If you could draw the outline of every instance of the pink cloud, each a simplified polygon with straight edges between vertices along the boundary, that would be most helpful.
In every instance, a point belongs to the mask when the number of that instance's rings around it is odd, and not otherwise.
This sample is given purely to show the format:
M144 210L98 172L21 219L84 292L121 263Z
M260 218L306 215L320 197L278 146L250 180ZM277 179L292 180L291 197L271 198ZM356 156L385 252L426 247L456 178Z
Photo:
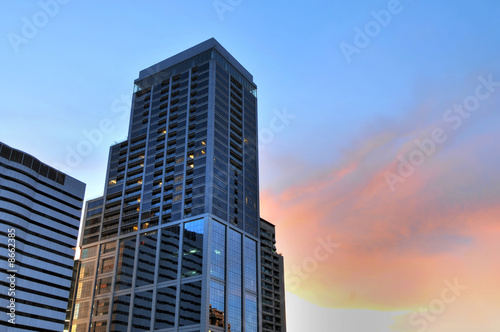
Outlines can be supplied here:
M499 135L488 123L498 123L499 119L494 107L488 106L477 121L472 121L457 132L447 131L449 138L408 177L391 191L385 175L390 171L396 173L400 162L398 156L408 156L416 147L414 139L424 139L436 128L444 128L439 112L420 110L415 114L434 114L434 121L427 119L405 124L405 132L380 124L379 130L371 130L343 154L345 158L335 164L319 167L313 175L304 176L303 170L307 168L302 164L287 164L287 174L296 174L294 184L278 189L265 186L261 196L261 215L278 226L278 248L285 254L288 289L306 299L322 306L342 308L363 308L381 310L417 310L439 295L445 279L459 278L468 284L468 291L462 298L465 303L453 312L456 317L467 308L466 302L483 303L486 308L500 308L499 294L496 285L500 276L500 263L498 259L500 228L500 178L498 172L500 149L498 145ZM329 238L341 245L325 259L316 257L315 252L319 245L317 240ZM462 316L465 323L480 319L473 315ZM409 317L403 317L396 324L401 330Z

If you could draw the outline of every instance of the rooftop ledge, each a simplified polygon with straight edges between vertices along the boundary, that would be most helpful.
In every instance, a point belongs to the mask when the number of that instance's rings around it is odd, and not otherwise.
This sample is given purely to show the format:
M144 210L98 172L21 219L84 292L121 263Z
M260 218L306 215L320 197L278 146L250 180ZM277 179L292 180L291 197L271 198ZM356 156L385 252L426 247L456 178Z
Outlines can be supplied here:
M187 60L203 52L214 48L249 81L253 83L253 76L230 54L215 38L211 38L184 51L179 53L143 70L140 71L139 76L136 81L140 81L148 77L156 74L183 61Z

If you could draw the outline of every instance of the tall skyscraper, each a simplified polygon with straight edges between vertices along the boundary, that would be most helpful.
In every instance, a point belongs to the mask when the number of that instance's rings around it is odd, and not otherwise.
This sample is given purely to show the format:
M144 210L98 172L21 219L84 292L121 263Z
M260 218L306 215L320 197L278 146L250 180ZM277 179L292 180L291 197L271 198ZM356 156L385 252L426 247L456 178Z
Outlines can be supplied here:
M242 66L213 38L142 71L135 83L128 140L111 146L104 195L86 203L82 240L82 252L70 331L212 331L251 332L262 331L261 308L259 191L257 143L257 97L252 75Z
M72 277L74 258L85 188L85 184L45 164L28 154L0 142L0 231L2 242L0 246L0 310L1 314L0 331L60 331L64 328L66 310Z

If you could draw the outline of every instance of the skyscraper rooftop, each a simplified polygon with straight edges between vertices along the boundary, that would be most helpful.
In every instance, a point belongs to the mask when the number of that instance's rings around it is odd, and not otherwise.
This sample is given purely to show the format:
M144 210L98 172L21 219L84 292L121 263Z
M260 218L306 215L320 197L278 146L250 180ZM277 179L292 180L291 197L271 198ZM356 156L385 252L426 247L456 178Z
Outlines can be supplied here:
M248 80L253 83L253 76L230 54L215 38L211 38L203 42L164 60L143 70L140 70L139 77L136 81L144 79L146 77L150 76L174 66L209 50L214 49L218 52Z

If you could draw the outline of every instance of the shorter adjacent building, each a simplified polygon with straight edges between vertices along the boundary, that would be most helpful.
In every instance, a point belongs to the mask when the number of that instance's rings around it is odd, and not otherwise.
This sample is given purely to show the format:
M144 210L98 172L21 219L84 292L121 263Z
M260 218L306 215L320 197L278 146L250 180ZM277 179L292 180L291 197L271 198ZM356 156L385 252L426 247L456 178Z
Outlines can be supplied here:
M76 299L76 283L77 277L79 273L80 267L80 260L78 259L74 261L74 265L73 270L72 279L68 301L68 307L67 305L65 324L63 332L68 332L71 326L71 321L73 313L73 305Z
M47 165L30 155L0 142L0 232L2 241L0 245L0 313L4 316L0 321L0 331L63 331L74 264L74 258L85 189L85 184Z
M276 251L275 226L269 222L261 218L260 229L261 251L261 273L262 295L262 324L263 332L286 332L285 292L284 279L284 261L283 256Z

